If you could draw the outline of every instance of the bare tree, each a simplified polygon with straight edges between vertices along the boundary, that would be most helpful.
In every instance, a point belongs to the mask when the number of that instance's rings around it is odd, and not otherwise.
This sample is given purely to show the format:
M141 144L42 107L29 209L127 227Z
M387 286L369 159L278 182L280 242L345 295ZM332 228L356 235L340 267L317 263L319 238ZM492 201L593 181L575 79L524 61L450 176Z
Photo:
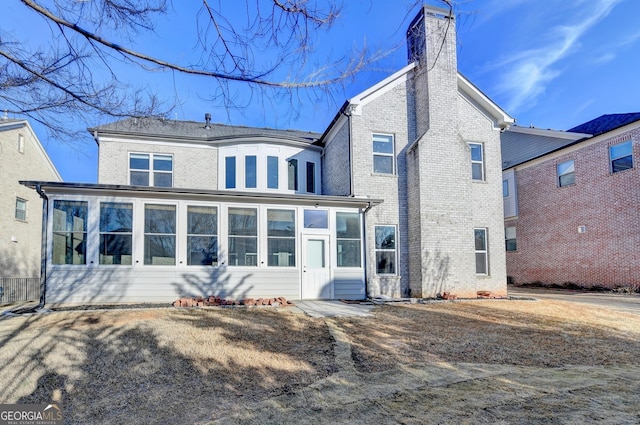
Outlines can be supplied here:
M176 29L191 34L198 57L193 63L180 63L135 49L136 38L154 32L158 19L173 12L173 5L163 0L19 0L32 15L34 27L45 27L50 33L49 44L37 46L17 37L4 28L0 29L0 108L17 115L25 116L44 125L58 137L67 137L73 132L68 123L96 119L96 115L117 118L167 115L174 105L164 103L154 94L143 88L128 87L126 71L132 67L150 71L165 71L209 77L208 90L212 99L229 107L244 107L242 98L234 96L240 86L250 89L253 96L288 97L290 101L302 93L313 96L339 86L376 58L364 52L346 52L341 59L319 65L308 63L316 32L332 27L340 12L335 2L315 0L247 0L243 3L218 0L202 0L193 8L194 23L191 27Z

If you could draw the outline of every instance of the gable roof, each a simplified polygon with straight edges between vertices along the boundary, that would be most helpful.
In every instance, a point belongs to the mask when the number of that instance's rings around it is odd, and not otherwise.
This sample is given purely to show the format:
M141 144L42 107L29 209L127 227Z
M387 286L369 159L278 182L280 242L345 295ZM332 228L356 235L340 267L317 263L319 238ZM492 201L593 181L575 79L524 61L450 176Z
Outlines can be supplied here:
M0 118L0 131L5 131L16 130L22 128L26 128L31 135L32 140L34 141L34 145L38 154L54 176L57 181L62 181L62 178L50 157L48 155L42 144L27 120L18 120L6 118Z
M321 144L325 141L332 129L339 127L339 122L345 119L347 115L361 115L362 107L394 88L399 84L403 84L413 77L413 72L417 65L414 61L371 87L347 100L339 110L321 137ZM474 104L490 115L498 128L505 129L514 123L515 119L508 114L478 88L459 72L457 74L457 83L458 91L464 94L467 98L472 100Z
M205 122L171 120L156 118L130 118L87 129L95 135L143 136L149 138L178 139L207 142L233 138L262 137L268 137L291 140L312 144L316 142L320 137L319 133L294 130L282 130L267 128L250 127L219 124L210 124L206 126Z
M566 147L592 136L588 134L553 130L513 126L501 134L502 169L504 170Z
M622 114L606 114L568 130L570 132L587 133L596 136L613 130L636 121L640 120L640 113L626 113Z

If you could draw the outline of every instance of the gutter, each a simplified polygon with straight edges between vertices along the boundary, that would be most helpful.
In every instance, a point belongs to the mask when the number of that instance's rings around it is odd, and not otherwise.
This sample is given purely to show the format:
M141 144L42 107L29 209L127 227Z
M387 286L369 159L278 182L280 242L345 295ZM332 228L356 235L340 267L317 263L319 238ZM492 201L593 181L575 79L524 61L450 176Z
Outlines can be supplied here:
M42 225L41 248L41 265L40 288L40 298L39 303L34 310L39 310L44 307L46 300L46 291L47 271L46 267L47 261L47 247L48 239L47 241L48 231L47 233L48 221L49 199L44 190L42 189L40 184L38 184L35 189L42 199L43 201Z
M363 210L362 214L363 218L362 223L363 228L362 231L363 238L362 239L363 244L362 251L364 252L363 265L364 274L365 294L366 298L369 298L368 289L368 278L367 255L367 250L366 215L369 210L374 206L372 202L369 202L367 207Z

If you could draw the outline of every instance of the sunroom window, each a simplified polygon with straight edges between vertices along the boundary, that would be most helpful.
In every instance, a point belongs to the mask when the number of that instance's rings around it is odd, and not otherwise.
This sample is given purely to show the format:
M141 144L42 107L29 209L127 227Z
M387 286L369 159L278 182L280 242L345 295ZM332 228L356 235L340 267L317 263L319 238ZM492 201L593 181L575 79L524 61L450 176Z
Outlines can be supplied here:
M86 264L87 219L88 215L88 202L82 201L54 200L53 215L53 250L52 263L57 265L72 264L77 265L82 264Z
M100 205L100 253L99 264L122 265L132 265L132 237L133 205L129 203L102 202Z

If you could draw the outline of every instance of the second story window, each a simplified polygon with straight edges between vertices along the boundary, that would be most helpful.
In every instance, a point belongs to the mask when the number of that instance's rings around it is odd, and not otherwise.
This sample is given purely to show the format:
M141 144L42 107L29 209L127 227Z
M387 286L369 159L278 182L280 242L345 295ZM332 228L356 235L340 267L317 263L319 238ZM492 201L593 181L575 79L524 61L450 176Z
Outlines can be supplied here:
M225 158L225 189L236 189L236 156L229 156Z
M278 189L278 157L274 156L267 156L267 188L272 189Z
M23 134L19 134L18 137L18 152L22 154L24 154L25 143Z
M257 188L257 159L255 155L245 156L245 188Z
M141 186L173 187L173 159L172 155L160 154L151 154L131 153L129 157L130 185Z
M575 184L575 169L574 160L570 160L557 164L558 186L563 187Z
M311 162L307 162L306 165L306 191L309 193L315 193L315 163Z
M615 173L621 171L633 168L632 141L627 141L622 143L610 146L609 149L610 165L610 169L611 173Z
M27 201L21 198L16 198L15 219L22 221L26 221L27 217Z
M298 159L291 159L287 161L288 163L288 189L298 191Z
M484 181L484 162L483 145L478 143L471 143L469 144L471 155L472 175L472 179L478 181Z
M373 172L381 174L394 174L394 160L395 156L394 147L394 141L393 136L387 135L373 134Z

